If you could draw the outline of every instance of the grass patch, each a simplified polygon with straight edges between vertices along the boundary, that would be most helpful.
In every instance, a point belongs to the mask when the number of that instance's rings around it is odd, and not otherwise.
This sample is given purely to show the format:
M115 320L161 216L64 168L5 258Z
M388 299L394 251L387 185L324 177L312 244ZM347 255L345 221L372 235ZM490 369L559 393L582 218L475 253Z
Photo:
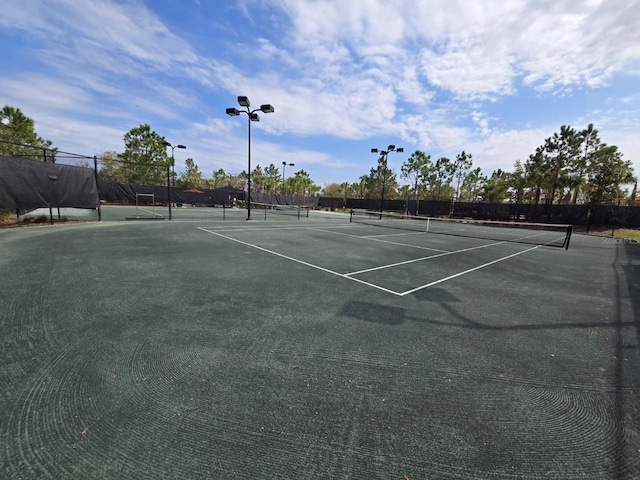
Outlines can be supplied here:
M15 212L11 210L5 209L0 209L0 226L7 226L15 224L17 222L17 218Z
M634 240L640 242L640 230L624 229L616 229L613 236L617 238L629 239Z

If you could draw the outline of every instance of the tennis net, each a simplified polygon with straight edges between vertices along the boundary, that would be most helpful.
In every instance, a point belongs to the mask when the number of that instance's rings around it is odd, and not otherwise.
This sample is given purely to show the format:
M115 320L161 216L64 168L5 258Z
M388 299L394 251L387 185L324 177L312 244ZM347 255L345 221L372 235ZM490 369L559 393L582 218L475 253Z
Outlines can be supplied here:
M568 249L572 230L572 225L517 222L439 218L406 215L394 213L355 209L351 211L350 222L369 225L373 225L417 232L432 233L499 241L558 247Z
M264 218L266 219L268 215L289 215L297 217L299 219L302 217L309 217L309 211L311 207L298 205L286 205L263 203L255 202L251 202L251 208L264 214Z

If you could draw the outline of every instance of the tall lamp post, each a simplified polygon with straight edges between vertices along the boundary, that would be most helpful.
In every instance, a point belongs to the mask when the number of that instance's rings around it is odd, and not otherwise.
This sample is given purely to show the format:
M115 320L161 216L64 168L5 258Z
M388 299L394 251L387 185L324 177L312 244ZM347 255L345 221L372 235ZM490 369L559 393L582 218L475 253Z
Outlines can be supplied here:
M275 111L273 106L269 104L263 104L258 108L250 111L250 102L247 96L238 96L237 99L239 105L245 109L240 110L234 107L227 108L226 113L231 116L237 116L241 113L244 113L248 115L248 167L247 176L248 180L247 199L247 220L251 220L251 121L259 122L259 115L255 112L260 111L264 113L272 113Z
M173 145L167 141L163 141L163 145L171 148L172 152L171 156L172 160L172 186L175 187L175 161L174 152L175 148L181 149L185 149L187 148L186 146L181 144L175 145Z
M380 218L382 218L384 199L385 186L386 182L387 164L387 157L390 152L394 152L401 153L404 151L403 147L396 148L395 145L389 145L386 150L375 148L371 148L371 153L379 153L383 160L383 176L381 197Z
M285 168L287 165L290 166L295 166L295 164L293 163L288 163L284 161L282 163L283 167L283 171L282 178L283 176L282 185L282 189L284 195L285 189Z

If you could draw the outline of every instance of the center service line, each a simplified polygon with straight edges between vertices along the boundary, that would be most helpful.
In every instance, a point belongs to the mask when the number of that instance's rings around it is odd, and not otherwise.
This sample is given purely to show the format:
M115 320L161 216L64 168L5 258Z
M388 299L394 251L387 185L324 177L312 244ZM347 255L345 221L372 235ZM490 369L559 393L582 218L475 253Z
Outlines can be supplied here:
M437 284L442 283L457 277L461 276L497 263L539 248L542 245L537 245L527 249L507 256L487 263L464 271L421 286L398 294L400 296L404 296L415 292L420 290L425 289Z
M478 249L485 248L506 243L504 240L500 242L494 243L477 246L459 250L446 252L418 258L400 262L380 266L353 272L350 272L344 275L350 278L350 276L379 270L422 261L440 257L445 256L466 252Z
M226 239L276 256L313 268L320 270L324 272L357 282L398 296L402 296L402 294L359 279L350 277L346 275L297 259L259 246L233 238L223 234L200 227L196 227L203 231Z
M403 243L386 240L380 238L376 238L369 236L361 236L340 232L335 232L331 230L326 230L322 228L318 228L308 227L310 230L339 235L347 236L352 238L369 240L401 246L425 250L441 252L449 252L445 250Z

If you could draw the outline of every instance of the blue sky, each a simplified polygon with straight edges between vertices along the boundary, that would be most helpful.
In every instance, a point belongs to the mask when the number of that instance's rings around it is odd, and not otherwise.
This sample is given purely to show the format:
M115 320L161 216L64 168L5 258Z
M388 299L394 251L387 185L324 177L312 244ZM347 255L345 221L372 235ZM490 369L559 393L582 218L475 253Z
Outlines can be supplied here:
M247 169L247 117L227 117L225 108L237 105L236 96L247 95L255 106L271 102L276 113L261 115L261 122L252 124L252 166L288 163L287 176L303 168L320 187L332 182L355 182L377 164L371 147L402 146L406 153L389 155L389 165L396 170L417 148L436 158L466 151L487 175L495 169L511 170L516 159L523 161L564 123L580 129L593 122L605 143L617 145L640 173L640 0L278 0L149 0L145 1L77 0L3 0L0 18L0 105L14 105L35 120L37 133L62 150L94 156L108 150L123 151L123 134L144 122L172 143L186 145L188 150L176 150L176 171L181 171L185 158L192 157L206 177L219 168L233 174Z

